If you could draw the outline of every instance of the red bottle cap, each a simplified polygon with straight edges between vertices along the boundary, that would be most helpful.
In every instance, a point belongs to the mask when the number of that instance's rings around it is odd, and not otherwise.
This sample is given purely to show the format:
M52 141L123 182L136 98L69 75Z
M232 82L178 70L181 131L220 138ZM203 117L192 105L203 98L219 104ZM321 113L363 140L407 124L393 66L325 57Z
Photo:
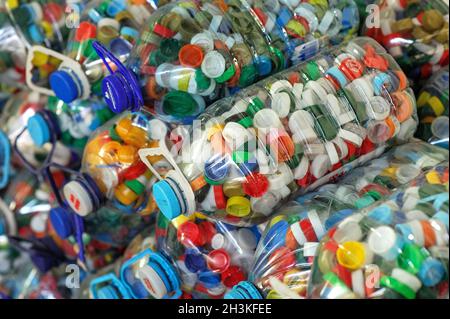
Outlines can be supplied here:
M449 49L446 49L443 54L441 58L438 63L442 66L445 66L449 64Z
M143 162L139 161L135 165L131 166L123 171L122 176L124 180L132 180L137 179L137 178L145 173L147 169L147 167Z
M267 191L269 187L269 182L267 178L263 175L259 173L252 173L246 177L246 181L242 184L242 186L244 193L252 197L260 197L267 192Z
M179 226L177 233L177 237L179 242L185 246L190 247L199 245L198 244L200 240L201 242L201 236L200 231L198 227L194 222L188 221Z
M362 154L367 154L371 152L376 148L374 144L366 137L363 142L360 148L361 155Z
M214 185L213 188L216 207L218 210L222 210L226 208L226 199L224 194L222 185Z
M160 24L156 23L154 26L153 32L162 37L167 38L172 38L177 33L168 28Z
M205 243L209 243L213 240L212 239L217 232L215 225L212 222L208 221L203 221L198 224L198 227L200 231L203 236Z
M223 249L218 249L212 251L208 254L207 259L208 268L214 272L218 272L221 273L225 271L229 268L230 264L230 257L227 252Z
M310 220L307 218L300 220L300 227L304 235L308 242L318 242L318 239L316 235L313 227Z
M234 266L231 266L225 271L221 274L221 278L222 282L227 288L231 288L233 287L242 281L246 280L246 277L243 271L237 266L233 265Z
M352 81L362 76L364 70L364 66L362 63L355 59L351 58L347 58L340 62L339 69L347 78L348 79Z
M96 37L96 33L97 33L95 25L86 21L80 23L75 34L75 39L77 42L81 42L85 40L91 39Z

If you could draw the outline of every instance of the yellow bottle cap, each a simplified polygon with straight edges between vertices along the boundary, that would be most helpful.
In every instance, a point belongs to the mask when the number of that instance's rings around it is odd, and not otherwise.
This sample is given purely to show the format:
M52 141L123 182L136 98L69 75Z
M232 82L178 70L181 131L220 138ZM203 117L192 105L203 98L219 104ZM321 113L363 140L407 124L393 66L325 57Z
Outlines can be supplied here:
M442 184L440 176L438 172L434 170L432 170L426 174L426 179L429 184Z
M445 107L439 98L435 96L433 96L428 100L428 104L430 105L434 112L436 116L440 116L445 111Z
M242 217L249 215L251 211L251 205L250 201L246 198L241 196L234 196L228 199L226 209L227 213L233 216Z
M121 203L126 206L130 205L135 201L137 200L139 196L133 191L123 183L122 182L115 190L114 194L116 199Z
M351 270L355 270L359 269L364 266L366 254L364 245L362 243L354 241L349 241L340 245L336 253L337 260L339 264L346 268Z
M123 145L118 149L117 153L120 163L127 165L131 165L137 161L138 157L137 150L134 146L130 145Z
M115 164L119 162L118 153L122 146L119 142L113 141L111 141L106 143L100 148L99 154L107 164Z
M37 67L39 67L46 64L48 62L49 58L50 57L46 54L38 51L35 51L32 60L32 64Z

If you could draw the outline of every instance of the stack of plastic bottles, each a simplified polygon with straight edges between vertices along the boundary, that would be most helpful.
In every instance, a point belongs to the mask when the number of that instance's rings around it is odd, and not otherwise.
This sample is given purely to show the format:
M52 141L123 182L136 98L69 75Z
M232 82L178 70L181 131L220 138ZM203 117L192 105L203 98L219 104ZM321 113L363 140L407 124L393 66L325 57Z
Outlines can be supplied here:
M76 0L6 0L0 2L0 299L448 299L449 226L448 166L448 38L449 8L447 0Z

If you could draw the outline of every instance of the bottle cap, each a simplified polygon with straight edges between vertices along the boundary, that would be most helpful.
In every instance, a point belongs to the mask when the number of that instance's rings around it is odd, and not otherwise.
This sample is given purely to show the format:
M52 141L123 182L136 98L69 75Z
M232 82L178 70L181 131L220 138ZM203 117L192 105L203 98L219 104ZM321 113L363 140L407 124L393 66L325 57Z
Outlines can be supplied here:
M208 77L212 79L218 78L219 77L225 72L226 64L225 57L217 51L210 51L205 55L201 65L202 72Z
M51 224L53 228L60 238L65 239L72 235L74 230L71 220L70 213L66 210L60 207L50 209L49 217Z
M363 244L356 242L349 241L339 245L339 247L336 253L338 263L348 269L352 270L356 270L362 268L364 264L366 256L365 255L365 248Z
M170 220L174 219L182 213L180 204L178 198L176 194L167 181L163 180L155 183L152 188L153 196L158 207L164 215Z
M56 96L65 102L69 103L73 101L79 97L80 93L78 90L77 84L74 80L67 72L59 70L52 73L49 78L51 89L55 92Z
M245 181L242 185L242 188L245 193L249 196L254 197L260 197L264 195L267 191L269 187L269 182L267 178L263 175L258 173L252 173L247 176Z
M242 217L244 217L250 214L251 210L251 206L250 202L247 198L240 196L233 196L228 199L226 209L227 213L233 216Z
M227 252L223 249L217 249L219 250L214 250L209 253L207 259L208 268L212 271L221 273L225 271L229 268L231 261L230 262L230 257Z
M178 53L180 64L187 67L191 67L196 68L203 64L202 63L204 57L202 48L196 45L190 44L183 46Z
M148 265L145 265L138 268L137 272L137 276L141 281L145 287L149 292L155 299L161 299L168 294L166 283L165 283L157 271Z
M434 258L428 257L422 264L419 271L418 275L424 286L429 287L433 287L440 283L445 276L446 272L444 265L438 260Z
M392 260L396 258L399 253L400 245L399 238L391 227L387 226L381 226L374 229L372 229L369 235L368 242L369 248L375 253L383 257L388 260Z
M27 128L32 139L36 146L41 147L46 143L50 141L50 134L51 134L49 126L45 118L41 114L37 113L29 118L27 124Z
M69 205L74 211L76 213L81 216L86 216L92 212L94 208L93 201L88 191L82 184L77 181L71 181L64 185L63 190L64 195Z

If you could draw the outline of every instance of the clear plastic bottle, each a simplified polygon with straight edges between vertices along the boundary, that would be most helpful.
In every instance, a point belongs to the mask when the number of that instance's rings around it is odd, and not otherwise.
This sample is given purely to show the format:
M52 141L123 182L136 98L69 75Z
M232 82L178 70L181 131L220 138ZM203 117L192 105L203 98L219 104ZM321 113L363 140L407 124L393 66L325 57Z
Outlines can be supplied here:
M431 78L428 81L419 93L417 102L419 121L418 129L415 136L428 142L448 149L449 139L449 69L448 66L438 72Z
M43 109L45 104L45 97L30 91L24 90L10 96L3 107L0 113L0 122L4 123L0 129L0 189L8 185L10 176L14 174L14 169L21 166L21 162L13 150L14 141L19 133L26 125L27 120L38 111ZM25 134L21 142L17 145L18 149L22 152L29 162L38 166L40 154L45 150L40 150L34 146L30 135Z
M90 137L84 150L80 171L73 171L65 170L67 178L60 188L53 188L57 198L59 206L52 211L50 217L53 225L59 235L63 238L76 233L80 242L80 228L94 239L118 247L125 247L137 234L151 222L151 214L157 210L150 190L154 180L151 173L140 160L137 152L139 148L158 143L158 139L166 137L157 135L162 131L158 129L154 131L156 135L149 134L154 128L163 128L165 124L160 121L155 121L141 113L125 113L115 117L98 128ZM155 163L160 160L155 157Z
M362 34L372 37L380 43L384 45L389 52L397 61L410 79L414 80L414 84L419 84L415 89L419 87L421 81L428 78L442 67L449 64L449 27L448 23L449 11L448 2L439 0L406 1L386 0L376 1L379 9L379 19L373 19L372 23L366 24Z
M13 89L18 87L22 88L24 86L25 78L26 47L21 38L17 33L10 19L6 8L2 2L0 6L0 80L2 94L5 89Z
M194 298L206 298L219 299L230 288L247 277L248 269L260 236L260 232L256 227L250 228L241 228L210 220L205 216L198 213L188 218L182 216L172 221L167 220L162 214L157 214L156 230L157 252L150 249L143 250L128 261L122 269L122 278L127 277L123 269L131 269L130 276L135 282L140 282L149 296L156 299L179 299L190 295Z
M277 0L269 1L223 0L219 1L181 1L169 4L156 11L141 29L126 68L117 60L117 71L105 78L102 89L110 108L116 112L144 109L168 121L188 123L214 101L234 93L240 89L287 67L294 62L305 60L318 53L319 49L329 44L330 37L339 42L350 37L356 31L359 24L357 8L353 1L294 1L289 4ZM98 55L111 59L110 55L100 48L96 48Z
M134 262L136 258L135 256L145 250L156 251L156 246L155 229L153 225L145 229L134 238L123 253L122 257L117 261L118 265L113 269L98 276L89 284L89 289L91 298L98 299L146 299L152 297L145 288L142 282L136 277L135 272L138 267Z
M91 45L94 40L100 41L119 57L122 61L126 60L132 47L135 43L140 25L148 18L155 9L157 4L161 5L168 1L114 0L95 0L87 3L77 12L77 16L71 22L72 26L64 52L51 50L41 47L33 47L30 55L35 58L28 65L29 72L34 76L31 84L33 88L47 94L55 95L62 100L68 103L78 99L86 99L93 95L101 95L101 81L107 69ZM42 78L39 73L40 64L49 60L57 61L57 66Z
M167 147L161 143L157 147L139 150L141 158L153 172L155 168L145 157L161 155L173 166L166 175L154 174L161 180L152 188L157 205L169 219L199 211L232 224L249 225L266 220L280 205L291 197L308 191L326 182L332 177L382 153L386 147L408 140L412 136L417 125L414 95L408 87L405 75L394 61L379 44L369 38L356 38L346 45L319 56L312 60L249 87L233 97L223 99L210 107L199 117L183 141L178 153L170 153ZM210 194L205 199L203 193Z
M418 181L428 173L431 168L438 167L448 160L448 154L443 150L420 141L406 144L396 147L379 158L375 159L363 166L355 169L342 179L337 180L335 184L328 184L321 187L316 191L302 196L280 209L274 217L269 221L254 257L248 282L239 283L226 297L232 299L265 298L269 299L290 298L305 298L311 270L320 240L338 223L359 210L368 207L373 207L380 203L386 205L389 197L400 189Z
M391 195L387 200L379 205L370 206L347 218L329 230L322 240L317 250L307 294L309 298L334 299L360 298L377 299L427 299L448 298L448 228L449 214L448 187L448 162L429 171L421 178Z

